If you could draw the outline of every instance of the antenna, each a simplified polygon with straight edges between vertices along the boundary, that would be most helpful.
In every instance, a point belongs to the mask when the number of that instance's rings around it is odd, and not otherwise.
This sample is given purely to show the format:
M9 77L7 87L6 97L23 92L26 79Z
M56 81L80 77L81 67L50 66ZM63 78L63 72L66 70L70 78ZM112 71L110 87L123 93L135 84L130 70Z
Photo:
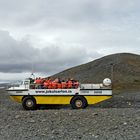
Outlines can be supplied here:
M32 75L34 72L34 65L32 61L32 63L31 67L32 65L31 69Z

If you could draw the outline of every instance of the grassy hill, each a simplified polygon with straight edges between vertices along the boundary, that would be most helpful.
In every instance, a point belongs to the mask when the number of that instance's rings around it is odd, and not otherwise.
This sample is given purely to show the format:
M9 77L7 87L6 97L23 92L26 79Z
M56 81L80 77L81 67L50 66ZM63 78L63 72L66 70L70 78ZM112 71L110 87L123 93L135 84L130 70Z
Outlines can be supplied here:
M112 74L113 76L113 86L115 90L131 90L129 89L136 90L140 90L140 55L133 54L127 53L121 53L117 54L114 54L106 56L88 63L77 66L66 70L52 76L53 78L58 77L59 77L62 79L67 79L73 77L71 78L77 79L82 83L97 83L102 82L103 79L107 77L112 78ZM113 63L113 68L112 66ZM112 72L113 70L113 74Z

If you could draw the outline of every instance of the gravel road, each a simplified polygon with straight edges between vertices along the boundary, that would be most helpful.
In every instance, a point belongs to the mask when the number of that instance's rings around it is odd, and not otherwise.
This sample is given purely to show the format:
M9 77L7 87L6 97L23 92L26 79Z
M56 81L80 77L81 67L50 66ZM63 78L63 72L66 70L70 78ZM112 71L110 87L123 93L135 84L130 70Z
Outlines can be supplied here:
M111 99L98 104L90 106L85 109L77 110L72 110L70 106L60 106L51 108L41 109L34 111L27 111L23 110L21 105L10 100L8 95L6 91L0 89L0 140L62 140L60 139L69 140L80 140L78 139L87 140L140 140L140 92L127 93L123 93L116 95Z

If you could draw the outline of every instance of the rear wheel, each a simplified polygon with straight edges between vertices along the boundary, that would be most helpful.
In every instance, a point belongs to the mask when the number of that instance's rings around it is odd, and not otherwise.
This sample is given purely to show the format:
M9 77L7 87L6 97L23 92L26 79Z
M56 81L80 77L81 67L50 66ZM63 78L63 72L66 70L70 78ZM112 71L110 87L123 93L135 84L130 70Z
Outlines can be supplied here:
M32 97L25 97L22 102L22 105L24 109L29 110L35 110L37 106L36 104L36 100Z
M71 107L74 109L79 109L86 108L88 106L87 101L83 96L76 96L72 98L71 103Z

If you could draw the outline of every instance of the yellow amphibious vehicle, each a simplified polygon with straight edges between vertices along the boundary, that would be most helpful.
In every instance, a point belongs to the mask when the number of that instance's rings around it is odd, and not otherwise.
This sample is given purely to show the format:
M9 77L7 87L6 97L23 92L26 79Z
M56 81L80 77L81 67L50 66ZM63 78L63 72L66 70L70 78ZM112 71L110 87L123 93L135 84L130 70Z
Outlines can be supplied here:
M46 104L61 104L59 105L66 104L70 104L73 109L75 109L86 108L88 105L97 103L108 99L112 97L111 79L107 78L103 80L103 83L99 84L80 84L78 88L74 89L35 89L31 88L30 80L28 79L24 80L22 84L17 87L12 87L8 89L10 96L13 100L17 102L22 103L23 108L27 110L32 110L36 109L37 105Z

